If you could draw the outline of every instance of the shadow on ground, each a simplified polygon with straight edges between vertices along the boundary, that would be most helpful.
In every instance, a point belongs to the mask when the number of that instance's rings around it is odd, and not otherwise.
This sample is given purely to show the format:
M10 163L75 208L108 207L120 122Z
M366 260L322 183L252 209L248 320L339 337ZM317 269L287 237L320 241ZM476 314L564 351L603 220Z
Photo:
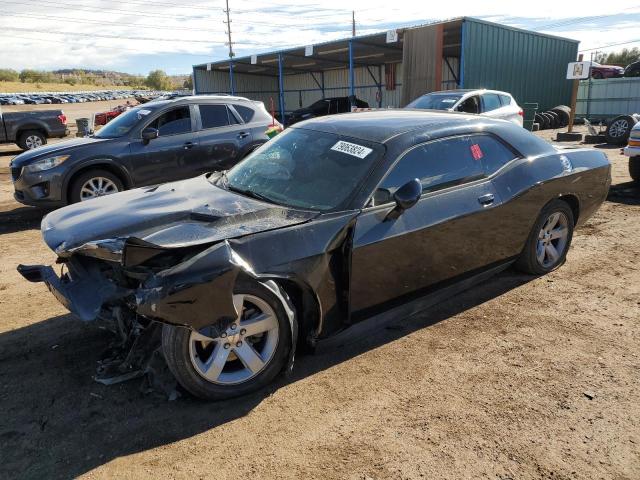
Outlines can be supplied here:
M418 330L432 325L503 294L534 279L508 270L493 279L409 318L398 316L382 327L378 326L362 339L316 355L308 355L298 359L291 376L279 379L270 389L232 401L210 404L187 397L171 403L158 395L141 395L139 380L107 387L91 381L100 353L110 339L110 334L94 325L81 323L70 315L55 317L39 323L0 335L0 402L3 406L0 418L0 449L4 458L0 465L0 478L72 478L87 472L115 458L150 449L193 436L245 415L276 389L312 375Z
M0 234L13 233L33 229L39 229L42 218L48 213L48 211L35 207L20 206L8 211L0 211Z
M640 205L640 184L633 182L627 182L625 183L617 184L611 186L606 200L613 203L618 203L628 205Z

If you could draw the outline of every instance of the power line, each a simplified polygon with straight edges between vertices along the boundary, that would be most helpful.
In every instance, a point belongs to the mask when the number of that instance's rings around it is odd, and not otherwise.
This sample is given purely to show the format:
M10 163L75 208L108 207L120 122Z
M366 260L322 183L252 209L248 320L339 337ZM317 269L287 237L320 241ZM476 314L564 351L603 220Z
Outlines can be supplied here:
M83 45L81 47L101 49L106 50L129 51L137 53L144 56L146 53L139 50L116 46L108 46L92 44L90 45ZM69 45L67 41L48 38L47 39L28 37L17 35L11 35L12 40L14 38L39 42L46 43L52 42ZM210 57L212 53L195 54L193 53L184 52L166 51L166 50L159 53L154 53L154 55L178 54L182 56L206 57Z
M117 35L111 35L93 32L89 33L53 31L41 32L41 30L27 29L29 28L13 27L3 26L3 30L9 30L22 31L32 33L42 33L63 35L95 37L104 38L126 40L151 41L157 41L181 43L223 44L224 42L219 41L197 40L173 39L154 37L128 37Z
M3 0L4 3L10 3L30 6L32 7L35 5L47 7L51 7L68 6L73 7L81 11L103 13L101 14L117 12L129 15L142 13L140 11L132 10L110 9L104 9L88 7L82 5L60 2L52 2L44 0L38 0L38 3L33 3L16 0ZM186 16L143 12L146 17L152 17L174 19L183 19L192 20L194 16Z
M101 20L80 19L67 17L61 17L48 15L32 14L26 14L14 12L8 12L4 14L9 17L14 16L19 16L29 18L37 18L57 20L63 20L75 23L86 23L103 25L126 26L141 28L145 28L167 30L178 30L195 32L216 33L222 33L222 31L214 31L194 29L190 27L183 27L171 26L171 27L156 25L138 24L118 22L112 22Z
M616 46L625 45L635 43L640 43L640 38L637 39L619 43L615 43L601 46L588 49L580 50L578 51L580 52L585 52L606 48Z

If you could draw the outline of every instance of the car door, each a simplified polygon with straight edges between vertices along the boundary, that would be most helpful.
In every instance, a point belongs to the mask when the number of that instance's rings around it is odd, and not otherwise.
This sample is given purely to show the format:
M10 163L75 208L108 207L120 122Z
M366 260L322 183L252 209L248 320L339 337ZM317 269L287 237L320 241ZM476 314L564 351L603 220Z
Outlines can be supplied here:
M465 113L478 114L481 112L481 103L479 95L472 95L464 99L453 109L456 111Z
M136 186L148 185L192 177L200 172L192 167L196 162L198 153L196 148L198 141L195 134L192 107L185 105L171 107L159 112L142 127L131 140L129 161ZM140 133L146 128L154 128L158 130L158 137L149 141L142 140Z
M253 140L251 128L245 126L242 120L225 104L198 104L200 125L198 133L199 145L199 160L197 166L200 173L223 170L228 169L237 163L246 152Z
M427 293L504 259L505 251L497 244L504 233L508 234L508 219L495 214L501 202L492 180L486 176L485 153L478 135L463 135L438 140L415 146L402 156L381 183L373 196L371 204L357 219L353 239L350 290L350 307L354 321L364 318L377 309L396 300ZM395 220L386 219L388 212L393 208L392 195L400 187L414 178L419 179L423 187L423 194L415 206L405 211Z
M508 119L507 108L503 107L499 96L495 93L485 93L480 96L481 100L481 114L492 118L501 119Z

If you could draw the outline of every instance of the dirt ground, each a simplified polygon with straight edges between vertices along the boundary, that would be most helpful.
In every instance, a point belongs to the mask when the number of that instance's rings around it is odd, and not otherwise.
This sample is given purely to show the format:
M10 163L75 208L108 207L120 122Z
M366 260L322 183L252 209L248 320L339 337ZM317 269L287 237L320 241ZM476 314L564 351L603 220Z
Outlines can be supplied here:
M640 468L640 192L630 187L625 159L616 148L604 149L614 167L614 185L608 200L586 226L576 232L566 265L546 277L534 278L509 270L485 283L411 318L398 318L393 324L344 346L298 359L291 378L282 379L270 390L230 402L206 403L185 397L171 403L158 396L141 394L138 380L106 388L91 379L108 336L103 330L76 320L59 305L42 284L30 284L20 278L15 269L18 263L51 263L55 256L43 245L38 227L43 212L14 203L9 175L0 173L0 401L0 478L123 478L460 479L464 478L511 479L639 479ZM0 157L0 167L7 165L10 153Z

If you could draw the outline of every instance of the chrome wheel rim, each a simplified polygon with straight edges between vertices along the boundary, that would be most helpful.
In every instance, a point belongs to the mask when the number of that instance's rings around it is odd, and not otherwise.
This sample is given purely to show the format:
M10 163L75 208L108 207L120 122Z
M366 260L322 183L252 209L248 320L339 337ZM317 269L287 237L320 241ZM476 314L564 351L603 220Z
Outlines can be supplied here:
M189 342L190 360L197 373L207 381L219 385L237 385L250 380L264 370L272 359L277 347L279 335L279 326L275 312L268 303L256 296L245 294L233 294L234 305L239 314L238 318L223 332L216 336L211 335L212 327L206 327L200 330L191 332Z
M621 119L612 123L609 129L609 135L615 138L619 137L623 137L626 133L629 126L628 120Z
M36 147L42 146L43 143L41 138L39 136L35 135L30 135L26 138L25 143L28 149L38 148Z
M541 266L548 268L557 264L564 253L568 243L569 225L569 221L566 215L561 212L555 212L549 216L541 229L539 233L537 244L536 253L537 260Z
M80 200L83 201L102 196L118 192L118 187L113 181L105 177L93 177L85 182L81 187L80 196Z

